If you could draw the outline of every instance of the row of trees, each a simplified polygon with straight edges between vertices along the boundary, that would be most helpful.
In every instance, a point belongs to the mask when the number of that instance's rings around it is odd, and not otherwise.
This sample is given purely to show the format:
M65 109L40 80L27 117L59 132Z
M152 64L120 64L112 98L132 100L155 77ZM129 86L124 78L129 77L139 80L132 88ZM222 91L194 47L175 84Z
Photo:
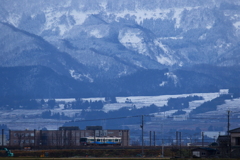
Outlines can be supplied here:
M71 104L65 104L65 108L69 108L69 105L70 105L72 109L89 109L87 108L96 109L102 109L104 105L104 102L100 100L96 101L91 101L91 100L89 101L80 99L76 99L76 101L71 103Z
M216 110L218 105L221 105L225 103L225 100L230 99L232 99L232 96L228 94L224 95L222 95L214 99L213 99L210 101L205 102L198 107L196 109L192 110L191 115L193 114L204 113L209 111L213 111Z
M169 98L167 104L160 108L161 113L162 112L170 110L178 110L178 112L174 114L176 115L183 114L186 112L182 111L182 109L190 107L189 106L189 102L196 100L203 100L203 97L194 95L194 96L181 97L175 98Z
M46 100L42 99L40 101L36 99L18 99L4 98L0 98L0 107L3 109L9 110L12 109L38 109L43 107L47 107L51 109L55 107L57 104L55 100L56 99L51 99L44 101Z
M33 99L20 99L4 98L0 98L0 108L7 110L14 109L36 109L47 108L52 109L56 107L59 107L59 103L57 103L55 99L50 99L46 100L42 99L41 100ZM76 101L67 103L64 105L65 109L69 108L76 109L89 109L87 108L96 109L102 109L105 103L117 103L116 99L117 98L112 96L110 97L105 97L105 101L91 101L83 100L80 98L76 98Z
M67 116L62 112L63 113L60 113L56 112L58 113L53 113L49 110L47 111L42 112L41 117L45 119L60 119L64 120L63 119L68 120L71 118Z

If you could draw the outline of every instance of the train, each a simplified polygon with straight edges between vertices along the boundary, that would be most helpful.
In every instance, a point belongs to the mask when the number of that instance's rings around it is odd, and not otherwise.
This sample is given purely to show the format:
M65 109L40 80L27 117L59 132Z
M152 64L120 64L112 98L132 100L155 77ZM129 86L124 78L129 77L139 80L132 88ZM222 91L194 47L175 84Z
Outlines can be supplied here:
M121 138L119 137L82 137L84 138L80 138L80 145L121 145Z

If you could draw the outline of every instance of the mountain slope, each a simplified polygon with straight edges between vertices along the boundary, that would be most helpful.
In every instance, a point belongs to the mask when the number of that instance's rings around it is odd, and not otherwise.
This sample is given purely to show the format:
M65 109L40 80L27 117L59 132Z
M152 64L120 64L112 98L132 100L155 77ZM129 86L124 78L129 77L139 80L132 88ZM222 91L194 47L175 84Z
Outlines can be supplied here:
M240 78L240 71L238 66L228 67L220 67L205 65L199 65L192 68L184 68L172 71L167 69L159 70L140 70L130 75L122 77L118 79L111 81L104 82L98 85L100 89L100 95L132 96L136 95L140 96L147 95L160 95L175 94L194 93L198 93L217 92L221 89L240 89L240 86L238 82Z
M237 70L240 66L239 46L240 42L240 2L232 0L153 0L149 1L129 0L93 0L89 1L83 0L48 0L40 0L36 2L29 0L0 0L0 48L0 67L44 66L51 69L59 75L63 75L80 81L91 82L90 89L95 89L97 95L118 94L134 95L194 92L216 91L220 88L239 87L237 83L239 79ZM194 65L207 65L209 69L202 67L198 69L204 72L199 72Z
M47 98L70 97L82 97L90 95L94 95L94 93L88 89L90 88L88 84L84 82L80 82L73 79L65 76L59 75L55 72L47 67L39 66L26 66L24 67L0 67L0 77L2 77L0 80L0 94L2 98L6 97L29 98Z
M3 2L0 20L13 25L18 28L40 36L63 51L67 51L71 56L91 67L98 68L101 73L105 73L104 68L115 68L105 75L110 76L115 72L114 78L117 75L126 75L119 71L124 69L124 72L131 73L137 70L128 66L129 64L142 68L150 69L177 68L196 64L205 63L226 66L235 65L239 65L239 60L233 60L239 54L233 50L239 45L240 29L240 19L239 14L240 2L231 0L218 0L220 1L208 0L204 1L190 0L171 1L165 0L140 1L134 0L121 0L117 2L110 0L95 0L89 1L59 0L58 2L41 0L37 2L26 0L15 1L11 0ZM74 50L68 50L61 40L64 39L74 46ZM100 59L100 63L92 63L88 60L94 60L94 56ZM121 61L112 58L113 54ZM107 39L115 43L108 43ZM123 65L121 62L128 63ZM94 52L90 49L94 48Z
M0 23L0 31L1 35L0 40L0 45L1 49L0 54L0 60L1 58L0 66L7 67L19 66L23 66L42 65L51 68L58 73L63 75L74 76L70 74L74 71L84 75L84 73L87 68L83 65L77 62L77 61L67 54L59 51L53 46L40 37L30 33L18 29L8 24L4 23ZM83 77L85 80L89 77Z

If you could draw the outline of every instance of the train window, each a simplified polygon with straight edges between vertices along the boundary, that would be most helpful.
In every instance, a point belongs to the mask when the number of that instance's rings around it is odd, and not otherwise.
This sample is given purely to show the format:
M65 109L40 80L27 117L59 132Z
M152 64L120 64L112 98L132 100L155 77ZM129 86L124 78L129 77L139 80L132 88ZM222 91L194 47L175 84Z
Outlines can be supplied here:
M96 140L99 142L102 140L98 139Z
M115 139L115 142L118 142L118 139Z

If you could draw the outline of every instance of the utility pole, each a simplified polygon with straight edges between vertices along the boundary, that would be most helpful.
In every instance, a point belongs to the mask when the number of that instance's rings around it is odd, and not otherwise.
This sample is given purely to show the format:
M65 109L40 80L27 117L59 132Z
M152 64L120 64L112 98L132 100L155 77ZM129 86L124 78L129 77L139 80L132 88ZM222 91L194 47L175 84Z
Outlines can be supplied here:
M154 130L154 147L156 145L156 141L155 132Z
M164 134L163 123L162 126L162 157L164 157Z
M164 157L164 139L162 139L162 157Z
M229 136L230 135L229 131L230 127L230 110L226 111L228 112L227 118L228 116L227 120L228 118L227 129L227 135Z
M142 129L142 156L144 156L144 147L143 149L144 141L143 135L144 131L144 115L142 115L142 124L140 126Z
M179 136L180 146L180 158L182 158L182 151L181 148L182 150L181 145L181 132L179 132Z
M231 158L231 142L230 131L229 133L230 129L230 110L228 110L227 113L228 113L227 118L228 116L227 120L228 118L227 129L227 133L229 141L228 143L229 143L228 147L229 145L229 150L230 156Z
M2 146L4 146L4 129L2 129Z
M202 147L204 147L204 132L202 132Z
M150 147L152 143L152 137L151 134L152 136L151 132L150 130Z
M176 131L176 146L178 146L178 131Z

